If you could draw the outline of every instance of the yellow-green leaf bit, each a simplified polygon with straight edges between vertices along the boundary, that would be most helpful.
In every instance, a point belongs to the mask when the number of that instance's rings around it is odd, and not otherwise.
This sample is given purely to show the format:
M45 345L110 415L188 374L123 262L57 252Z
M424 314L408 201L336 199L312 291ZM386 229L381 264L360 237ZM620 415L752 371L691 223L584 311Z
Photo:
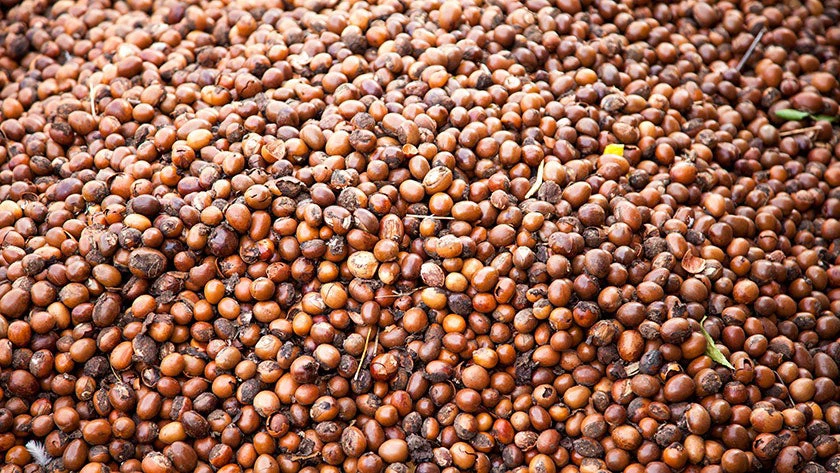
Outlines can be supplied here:
M782 109L775 112L776 116L784 120L793 121L799 121L809 117L809 113L793 109Z
M733 365L728 360L718 348L711 336L705 329L702 324L706 317L704 317L700 325L701 331L706 341L706 346L705 353L716 362L731 369L735 369Z

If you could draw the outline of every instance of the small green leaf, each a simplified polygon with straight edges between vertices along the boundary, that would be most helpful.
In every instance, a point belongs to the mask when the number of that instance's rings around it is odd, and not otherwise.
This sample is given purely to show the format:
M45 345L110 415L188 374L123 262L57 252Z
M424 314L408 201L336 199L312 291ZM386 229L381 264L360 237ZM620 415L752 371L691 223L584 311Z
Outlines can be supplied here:
M834 123L838 121L838 117L834 116L824 115L811 115L811 118L816 121L826 121L830 123Z
M809 116L808 113L793 109L782 109L775 112L776 116L784 120L795 121L799 121Z
M705 329L702 324L705 317L701 321L701 331L706 341L706 348L705 353L716 362L722 365L734 370L734 367L717 347L714 341L710 335Z

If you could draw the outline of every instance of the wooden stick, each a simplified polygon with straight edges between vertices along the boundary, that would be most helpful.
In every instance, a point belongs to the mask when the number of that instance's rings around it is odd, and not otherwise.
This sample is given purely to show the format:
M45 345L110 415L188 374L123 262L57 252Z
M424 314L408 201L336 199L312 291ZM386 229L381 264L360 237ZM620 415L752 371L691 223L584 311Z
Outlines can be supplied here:
M317 451L307 455L294 455L289 458L293 461L301 461L311 459L321 455L321 451Z
M786 384L779 374L775 371L773 371L777 378L783 386L787 389L787 385ZM788 388L788 398L791 404L791 407L795 406L795 404L790 393Z
M527 199L537 193L543 182L545 160L542 160L539 164L535 181L527 193L525 194L524 198Z
M109 367L115 377L117 383L122 383L122 378L120 377L115 369L111 363L109 361Z
M429 286L421 286L406 292L398 292L394 294L389 295L385 295L375 296L374 299L397 298L409 295L411 295L420 290L427 288Z
M365 343L362 354L360 358L359 364L353 379L357 380L366 356L369 344L371 332L372 332L372 327L370 327L368 333L366 337Z
M763 26L759 33L757 35L740 61L736 67L736 71L740 72L745 64L749 59L753 53L758 44L767 30L767 26Z
M378 344L380 332L379 328L377 328L377 331L375 336L373 350L372 357L375 358L377 354L378 348Z
M99 85L91 84L89 79L89 94L91 110L91 114L92 114L94 118L97 118L97 114L96 109L94 97L96 91Z
M782 137L790 136L805 133L812 131L818 131L822 127L816 126L811 126L809 127L799 128L780 133L779 136Z
M405 217L424 218L440 219L445 220L454 220L454 217L442 216L429 215L411 214L406 214Z

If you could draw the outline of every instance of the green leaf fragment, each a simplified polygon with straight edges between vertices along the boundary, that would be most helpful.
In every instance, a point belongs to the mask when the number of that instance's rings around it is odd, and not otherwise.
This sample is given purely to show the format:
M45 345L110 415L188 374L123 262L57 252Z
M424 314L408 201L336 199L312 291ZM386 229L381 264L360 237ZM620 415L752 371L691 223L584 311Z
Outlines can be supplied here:
M793 109L782 109L775 112L776 116L784 120L795 121L799 121L810 116L808 113Z
M701 321L700 328L703 335L706 340L706 345L705 354L709 356L713 360L719 364L720 364L734 370L734 367L718 348L710 335L705 329L702 324L705 317Z
M826 121L830 123L834 123L838 121L838 117L834 116L824 115L812 115L811 118L816 121Z

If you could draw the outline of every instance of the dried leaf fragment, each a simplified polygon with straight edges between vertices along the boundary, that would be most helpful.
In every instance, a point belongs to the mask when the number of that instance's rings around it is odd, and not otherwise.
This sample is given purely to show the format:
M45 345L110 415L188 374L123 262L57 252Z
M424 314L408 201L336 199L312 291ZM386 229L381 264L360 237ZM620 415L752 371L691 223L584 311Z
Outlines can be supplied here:
M539 189L542 184L543 180L544 168L545 164L545 160L543 160L538 167L536 179L534 183L527 193L525 194L524 198L527 199L534 195Z

